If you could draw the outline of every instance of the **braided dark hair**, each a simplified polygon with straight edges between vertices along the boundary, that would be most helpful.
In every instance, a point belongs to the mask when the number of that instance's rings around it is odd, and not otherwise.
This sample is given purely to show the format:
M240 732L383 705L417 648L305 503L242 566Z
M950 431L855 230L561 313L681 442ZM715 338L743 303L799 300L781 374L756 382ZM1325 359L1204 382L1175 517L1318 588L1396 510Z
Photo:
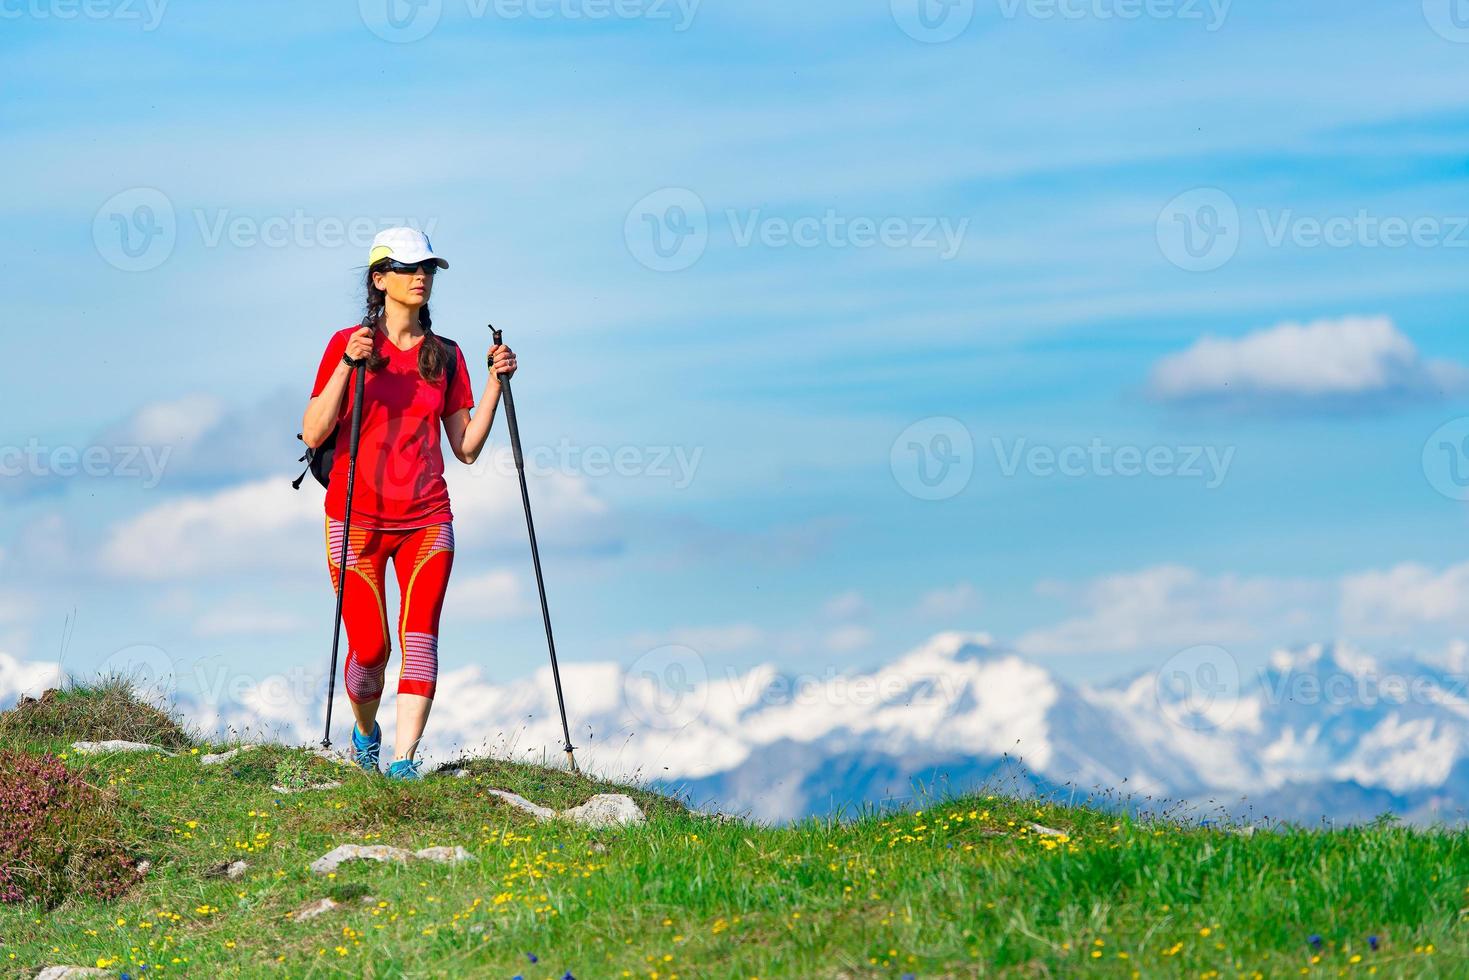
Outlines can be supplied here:
M436 383L444 376L450 354L448 348L433 332L429 304L424 304L419 310L419 322L425 334L418 353L418 366L420 377L427 382ZM375 272L385 272L389 260L385 259L369 267L365 275L366 306L361 325L375 330L385 311L386 293L375 285L373 278ZM378 371L387 365L387 358L375 351L369 356L367 366L370 371Z

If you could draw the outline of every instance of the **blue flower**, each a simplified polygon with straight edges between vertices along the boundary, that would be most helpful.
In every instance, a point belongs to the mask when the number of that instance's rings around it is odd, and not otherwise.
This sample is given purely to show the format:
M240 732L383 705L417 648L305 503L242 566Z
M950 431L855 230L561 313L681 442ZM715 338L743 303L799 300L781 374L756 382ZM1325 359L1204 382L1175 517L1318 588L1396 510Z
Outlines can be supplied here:
M538 957L533 953L528 952L526 955L529 962L533 964L538 963Z
M1379 949L1379 938L1375 935L1368 935L1367 940L1369 947L1373 952Z
M564 973L562 980L575 980L574 976L569 970Z
M1313 934L1308 937L1307 942L1313 949L1320 950L1322 946L1322 937L1318 934Z

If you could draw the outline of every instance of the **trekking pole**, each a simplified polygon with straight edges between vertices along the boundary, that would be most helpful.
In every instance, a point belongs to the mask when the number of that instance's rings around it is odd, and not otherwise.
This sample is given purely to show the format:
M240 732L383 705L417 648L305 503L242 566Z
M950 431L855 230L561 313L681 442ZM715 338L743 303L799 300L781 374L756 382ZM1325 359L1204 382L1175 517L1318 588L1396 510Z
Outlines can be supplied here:
M509 377L507 377L500 380L507 421L525 514L544 624L547 638L554 683L563 731L565 753L572 773L580 773L573 752L555 649L546 595L531 512L521 446ZM502 331L489 325L493 333L494 345L502 344ZM494 369L491 361L491 374Z
M354 395L350 433L348 477L346 491L342 542L338 567L334 632L332 646L325 728L322 747L328 750L331 746L330 734L336 672L343 611L343 606L351 525L351 517L361 425L362 408L364 397L366 368L365 361L358 361L352 370L355 377Z

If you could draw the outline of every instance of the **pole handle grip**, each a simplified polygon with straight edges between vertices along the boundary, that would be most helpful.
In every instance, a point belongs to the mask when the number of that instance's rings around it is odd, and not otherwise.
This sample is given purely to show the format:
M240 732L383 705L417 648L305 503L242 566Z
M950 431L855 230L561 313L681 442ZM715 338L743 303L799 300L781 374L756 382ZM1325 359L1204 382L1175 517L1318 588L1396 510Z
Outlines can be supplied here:
M492 324L487 325L492 332L492 336L494 345L498 346L503 343L503 331L494 327ZM488 362L492 379L493 380L495 374L492 357ZM503 385L507 379L501 379Z

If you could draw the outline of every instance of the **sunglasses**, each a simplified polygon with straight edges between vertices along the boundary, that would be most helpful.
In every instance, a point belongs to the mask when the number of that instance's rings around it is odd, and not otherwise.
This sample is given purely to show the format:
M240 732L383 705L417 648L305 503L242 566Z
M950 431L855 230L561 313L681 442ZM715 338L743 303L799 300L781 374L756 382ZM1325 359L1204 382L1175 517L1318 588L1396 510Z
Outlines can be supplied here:
M383 267L383 271L411 275L421 271L428 277L433 277L438 270L437 261L432 259L416 264L407 264L392 260L388 260Z

